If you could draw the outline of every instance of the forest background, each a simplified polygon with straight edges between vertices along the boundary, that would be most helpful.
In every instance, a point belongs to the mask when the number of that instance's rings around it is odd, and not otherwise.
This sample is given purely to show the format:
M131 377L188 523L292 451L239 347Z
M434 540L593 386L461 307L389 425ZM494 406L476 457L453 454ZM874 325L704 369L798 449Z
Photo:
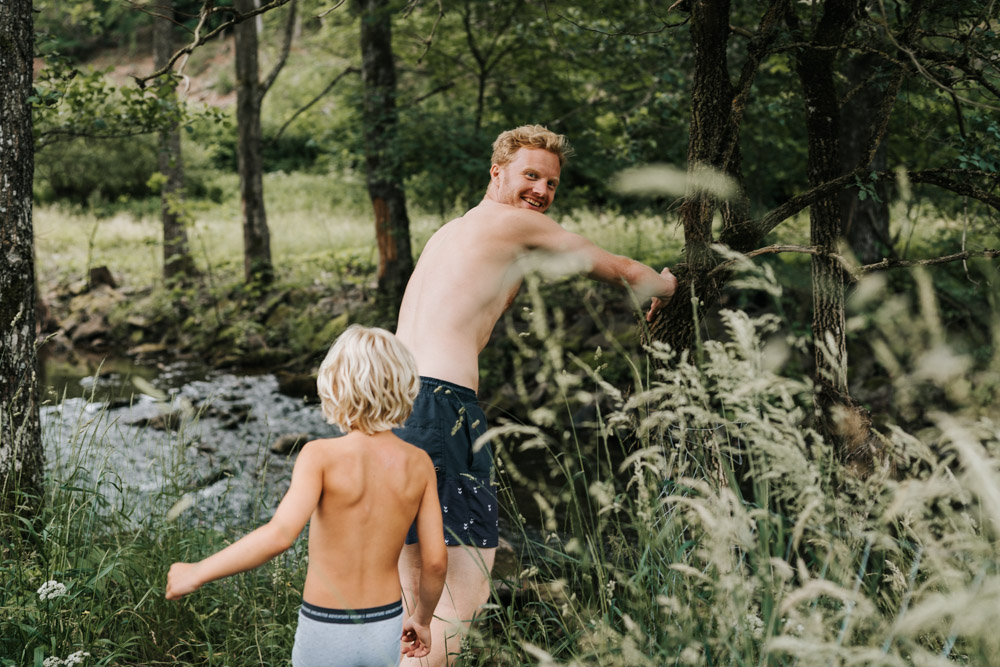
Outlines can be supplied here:
M669 310L647 328L624 293L574 280L530 280L484 356L484 382L498 443L512 524L525 523L488 618L464 655L470 663L591 662L630 664L799 663L988 660L998 641L976 618L1000 593L994 544L1000 515L996 460L1000 323L995 302L999 156L997 12L994 2L642 2L623 7L561 2L300 2L34 3L32 82L21 102L31 113L32 161L3 162L5 176L29 165L33 209L4 208L5 244L27 222L36 255L31 272L4 254L4 342L5 598L4 659L19 665L87 649L100 664L280 662L288 653L293 590L275 607L268 598L303 572L291 563L218 593L193 612L156 601L162 564L232 538L252 517L230 517L228 530L150 517L144 530L107 518L94 472L70 484L64 464L44 471L37 411L45 390L29 371L36 353L14 342L37 293L41 354L84 362L124 355L154 363L195 356L221 366L308 376L336 333L351 321L390 326L414 257L433 229L482 198L492 139L503 129L534 121L568 135L575 148L553 210L558 220L614 251L677 270L682 285ZM41 582L76 579L58 610L35 590ZM546 451L540 470L518 471L519 453ZM212 608L256 622L234 634Z

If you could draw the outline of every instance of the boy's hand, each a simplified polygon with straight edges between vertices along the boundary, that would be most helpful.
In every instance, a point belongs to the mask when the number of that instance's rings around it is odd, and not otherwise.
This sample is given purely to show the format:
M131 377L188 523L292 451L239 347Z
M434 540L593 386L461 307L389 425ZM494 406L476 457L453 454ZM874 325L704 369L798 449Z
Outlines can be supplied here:
M168 572L166 591L166 599L171 600L178 599L184 595L196 591L201 585L196 576L196 564L178 562L172 564Z
M403 646L401 653L407 657L412 658L420 658L425 657L430 653L431 637L429 625L423 625L415 622L412 616L404 621L401 641L409 645Z

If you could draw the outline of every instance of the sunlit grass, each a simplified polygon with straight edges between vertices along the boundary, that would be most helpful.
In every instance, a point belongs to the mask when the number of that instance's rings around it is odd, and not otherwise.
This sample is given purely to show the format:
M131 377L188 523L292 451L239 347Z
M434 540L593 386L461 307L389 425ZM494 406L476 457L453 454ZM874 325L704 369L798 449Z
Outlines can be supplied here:
M294 285L322 284L334 289L348 283L374 283L378 257L373 215L361 175L287 174L279 172L265 175L264 188L272 257L279 282ZM129 290L162 287L162 226L154 205L123 210L109 217L58 206L36 206L34 217L37 273L43 291L59 283L72 284L87 280L89 269L107 265L118 283ZM218 204L200 200L187 205L189 247L196 265L213 289L243 282L243 236L237 176L220 173L211 184L225 195ZM582 210L564 213L555 208L552 215L569 230L582 234L608 250L654 264L657 269L679 261L682 234L674 219L650 215L629 216ZM428 239L447 219L411 204L409 213L412 250L416 259Z
M1000 530L1000 426L988 410L940 410L940 396L996 406L990 377L926 372L927 353L943 343L932 293L917 294L906 308L890 298L854 302L855 330L882 344L881 362L893 367L894 411L926 415L917 430L890 423L880 430L888 457L865 478L848 471L814 425L813 387L809 378L784 373L789 351L799 345L779 318L726 311L720 315L728 336L703 343L698 364L656 345L633 367L632 382L610 384L601 373L618 352L604 349L591 364L563 344L560 309L545 307L534 278L525 286L531 307L517 315L514 385L534 388L523 400L533 408L495 422L493 431L503 512L514 543L515 567L496 573L514 596L493 596L468 642L464 665L668 665L989 664L1000 649L994 621L1000 585L996 536ZM167 522L168 509L187 493L185 481L197 472L197 460L165 451L157 510L136 515L137 499L113 493L115 455L100 439L93 414L82 414L77 430L57 436L75 443L73 455L50 465L45 511L31 527L3 516L0 641L10 665L86 651L94 664L251 664L284 662L290 649L304 565L303 543L283 562L210 586L179 606L161 599L166 564L210 553L267 515L214 517L220 531L180 518ZM43 600L37 591L50 580L66 586L65 595ZM743 283L765 285L769 272L748 267Z

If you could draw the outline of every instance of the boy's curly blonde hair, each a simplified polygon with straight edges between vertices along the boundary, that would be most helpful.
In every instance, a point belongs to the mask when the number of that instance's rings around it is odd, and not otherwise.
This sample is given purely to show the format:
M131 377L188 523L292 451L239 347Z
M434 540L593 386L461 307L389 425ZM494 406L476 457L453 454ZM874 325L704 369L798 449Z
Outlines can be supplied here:
M502 167L512 161L517 150L523 147L545 149L559 157L560 169L573 153L567 139L564 135L557 134L540 125L525 125L501 133L493 143L492 163Z
M399 426L409 417L420 386L420 381L415 360L411 352L391 333L383 329L350 325L332 345L320 367L317 383L323 413L329 423L338 425L346 431L357 430L369 435Z

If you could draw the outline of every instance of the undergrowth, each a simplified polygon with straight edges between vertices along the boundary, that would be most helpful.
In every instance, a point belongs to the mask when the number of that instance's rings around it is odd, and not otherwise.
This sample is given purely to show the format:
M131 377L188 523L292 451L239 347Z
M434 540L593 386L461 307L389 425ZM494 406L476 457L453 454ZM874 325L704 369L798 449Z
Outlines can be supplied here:
M517 560L515 571L502 573L461 657L463 665L671 665L988 664L1000 651L1000 638L993 628L1000 592L996 540L1000 527L1000 427L991 411L998 397L1000 357L972 368L943 339L929 281L918 277L918 296L856 300L852 328L869 339L890 379L895 413L923 417L914 431L889 422L879 430L887 457L865 477L847 470L817 429L811 381L783 373L789 358L806 345L778 317L725 310L720 316L726 335L703 343L692 357L653 344L638 361L614 345L584 357L561 345L563 317L545 306L536 280L527 280L522 330L512 332L516 359L511 383L531 410L496 422L488 435L495 446L505 530ZM184 490L166 474L158 510L137 518L134 499L101 490L114 483L113 456L104 473L50 464L43 513L33 518L2 517L0 652L4 664L65 664L74 654L89 664L288 664L304 570L304 540L278 562L209 586L180 605L162 600L167 563L204 556L244 533L249 517L223 516L209 524L166 513ZM608 359L625 354L612 365L630 375L629 382L605 380ZM960 407L942 411L930 401L941 395ZM95 437L79 446L101 449L102 441ZM743 284L770 280L761 272Z

